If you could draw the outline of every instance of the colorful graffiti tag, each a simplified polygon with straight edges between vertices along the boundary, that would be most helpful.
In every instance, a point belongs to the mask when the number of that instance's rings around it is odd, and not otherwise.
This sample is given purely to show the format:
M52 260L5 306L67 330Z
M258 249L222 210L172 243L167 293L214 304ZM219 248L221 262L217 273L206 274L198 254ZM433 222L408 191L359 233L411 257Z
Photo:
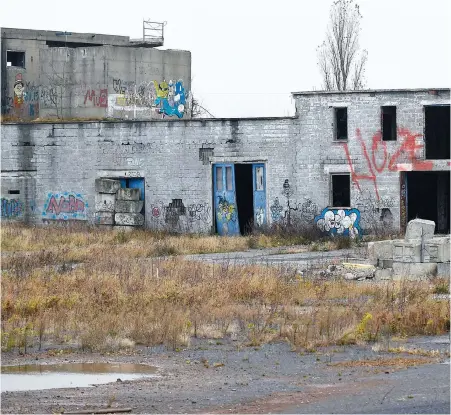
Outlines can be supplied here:
M108 90L106 89L100 89L96 95L96 91L92 89L88 89L85 94L84 100L84 104L85 106L89 100L91 102L93 106L106 108L108 105Z
M273 222L277 222L281 220L281 215L284 209L283 207L280 203L278 198L276 197L273 203L270 207L271 214L272 220Z
M148 82L143 82L139 84L114 78L113 81L113 89L117 94L113 96L115 100L110 102L112 106L122 107L122 109L144 110L149 108L164 116L176 116L181 119L184 116L186 104L186 94L182 79L174 82L173 80L158 82L155 80Z
M87 213L88 203L84 201L83 197L81 194L70 192L64 192L62 193L49 193L42 213L43 219L60 220L87 220Z
M7 219L17 218L23 215L23 205L22 201L15 199L11 199L1 198L1 217Z
M235 205L230 203L225 197L221 196L219 196L217 213L218 219L226 222L231 221L236 221L236 212Z
M15 108L21 108L23 104L24 100L24 84L22 78L22 74L17 74L15 80L15 82L13 88L14 94L14 98L13 102Z
M314 220L317 226L321 231L330 235L340 235L347 236L354 238L362 234L362 231L360 227L360 211L354 208L350 209L342 209L324 208L320 215L316 216Z

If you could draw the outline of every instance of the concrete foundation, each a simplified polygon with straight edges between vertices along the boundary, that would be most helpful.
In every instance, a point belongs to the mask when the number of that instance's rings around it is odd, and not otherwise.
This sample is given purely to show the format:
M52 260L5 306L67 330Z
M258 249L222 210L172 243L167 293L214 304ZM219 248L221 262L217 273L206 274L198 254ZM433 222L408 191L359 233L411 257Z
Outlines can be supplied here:
M450 263L448 262L446 263L437 263L437 276L439 277L450 278L451 276L450 267Z
M114 212L115 210L115 194L101 193L97 193L95 199L95 211L98 212Z
M397 262L403 262L412 263L421 262L421 241L417 240L413 240L409 241L395 241L393 244L393 260Z

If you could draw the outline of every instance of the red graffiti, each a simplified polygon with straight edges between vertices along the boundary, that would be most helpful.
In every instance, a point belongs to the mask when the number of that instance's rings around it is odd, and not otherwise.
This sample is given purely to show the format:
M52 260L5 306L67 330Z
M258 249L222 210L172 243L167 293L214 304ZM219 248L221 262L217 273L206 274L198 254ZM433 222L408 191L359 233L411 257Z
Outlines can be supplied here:
M86 104L88 100L92 102L94 106L101 107L107 107L108 105L108 93L107 89L100 89L100 91L99 96L96 96L96 91L94 90L87 90L86 95L85 93L84 103L86 106Z
M57 202L54 196L51 196L46 211L48 213L52 213L58 215L61 213L74 213L79 212L83 213L85 209L85 203L81 200L76 198L72 195L69 195L69 198L67 199L63 196L60 197L59 202Z
M377 183L377 174L382 172L387 169L392 172L412 170L419 170L423 171L432 170L433 166L433 161L419 160L417 156L417 151L423 149L423 144L417 142L416 138L421 137L421 134L414 134L403 127L398 130L398 135L401 139L401 144L394 154L390 155L387 150L387 143L382 140L382 135L380 131L376 132L372 138L371 155L371 160L368 152L367 147L361 135L360 129L356 129L356 135L362 149L363 155L367 165L368 170L368 174L357 174L353 165L347 143L343 143L345 153L350 169L352 180L360 191L360 180L369 180L373 182L377 199L380 200ZM407 158L407 162L411 164L411 167L400 162L401 156Z

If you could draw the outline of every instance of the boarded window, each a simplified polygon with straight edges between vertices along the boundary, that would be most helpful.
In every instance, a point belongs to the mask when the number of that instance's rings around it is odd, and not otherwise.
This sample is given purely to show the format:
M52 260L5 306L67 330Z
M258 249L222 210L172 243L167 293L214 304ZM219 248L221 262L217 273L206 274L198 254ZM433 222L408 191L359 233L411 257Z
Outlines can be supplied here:
M348 136L348 130L347 109L348 108L345 107L341 108L335 108L335 139L338 140L347 140Z
M222 167L216 167L216 188L218 191L222 191L223 189L223 182L222 171Z
M396 106L383 106L381 109L382 136L384 141L392 141L396 140Z
M350 207L350 174L335 174L331 176L331 203L333 207Z
M19 67L24 68L25 66L25 52L17 51L7 51L7 66Z
M264 190L263 181L263 167L256 167L256 190L259 191Z
M226 190L229 191L233 190L232 172L232 167L226 167Z

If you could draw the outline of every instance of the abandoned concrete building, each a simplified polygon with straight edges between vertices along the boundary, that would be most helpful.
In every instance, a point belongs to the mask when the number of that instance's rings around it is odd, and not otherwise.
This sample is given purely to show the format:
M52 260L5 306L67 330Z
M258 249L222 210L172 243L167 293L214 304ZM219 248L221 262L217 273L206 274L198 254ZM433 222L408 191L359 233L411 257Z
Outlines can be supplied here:
M435 233L450 233L450 90L442 88L399 90L373 90L338 92L293 92L296 109L294 117L222 119L193 119L187 110L191 65L189 52L158 50L122 37L80 34L55 38L55 32L35 32L3 29L2 53L8 63L2 70L2 113L19 116L20 120L6 117L2 123L2 197L1 214L3 220L16 220L39 224L67 221L84 221L102 226L140 226L189 232L213 232L231 235L244 234L249 227L289 222L316 226L325 233L355 236L380 230L403 230L410 219L419 218L435 221ZM69 117L91 117L95 120L26 122L27 118L45 118L58 112ZM47 95L52 83L43 78L55 67L58 93ZM67 73L69 88L61 85L61 72ZM14 86L19 79L23 83L17 92Z

